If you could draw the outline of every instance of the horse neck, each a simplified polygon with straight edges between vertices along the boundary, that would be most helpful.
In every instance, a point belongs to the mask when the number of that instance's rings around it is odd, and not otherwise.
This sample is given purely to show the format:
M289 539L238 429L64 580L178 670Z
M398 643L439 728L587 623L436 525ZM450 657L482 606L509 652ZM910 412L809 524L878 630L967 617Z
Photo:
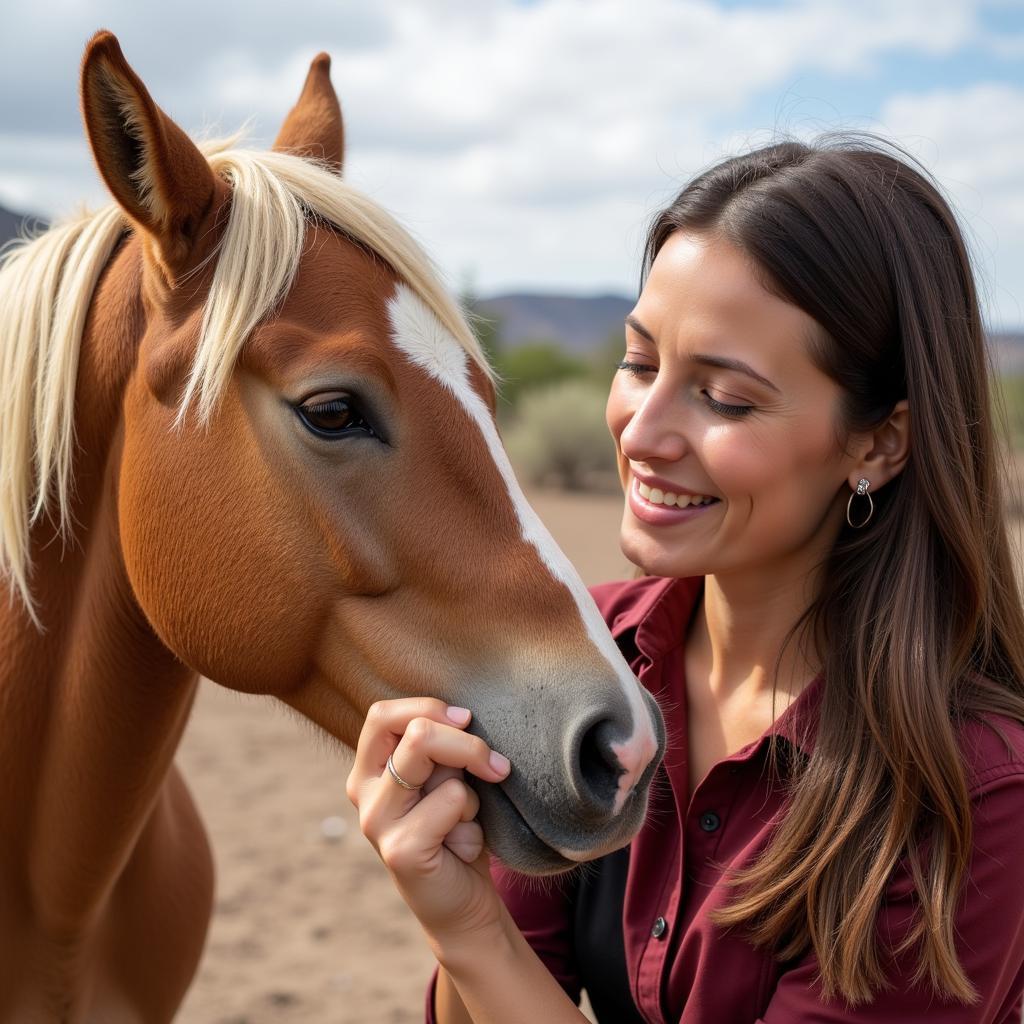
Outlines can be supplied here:
M77 439L73 539L65 546L50 523L39 522L32 535L33 591L44 629L39 631L18 601L0 604L0 711L6 734L0 749L0 834L21 840L0 844L0 868L22 876L31 914L47 917L58 927L76 927L99 910L156 800L187 718L196 689L196 677L159 641L134 598L121 557L117 515L117 483L124 426L121 410L124 390L136 364L143 327L140 243L131 238L115 253L96 290L82 343L75 407Z

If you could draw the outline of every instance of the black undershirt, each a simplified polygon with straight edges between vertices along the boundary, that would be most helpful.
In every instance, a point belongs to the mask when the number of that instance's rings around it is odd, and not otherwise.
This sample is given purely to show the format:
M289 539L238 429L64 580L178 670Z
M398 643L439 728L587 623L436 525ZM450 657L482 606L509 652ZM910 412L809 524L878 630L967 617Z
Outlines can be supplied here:
M603 1024L644 1024L631 995L625 954L623 924L623 907L629 861L629 848L625 847L587 865L577 881L573 917L575 955L581 983L587 992L597 1020Z

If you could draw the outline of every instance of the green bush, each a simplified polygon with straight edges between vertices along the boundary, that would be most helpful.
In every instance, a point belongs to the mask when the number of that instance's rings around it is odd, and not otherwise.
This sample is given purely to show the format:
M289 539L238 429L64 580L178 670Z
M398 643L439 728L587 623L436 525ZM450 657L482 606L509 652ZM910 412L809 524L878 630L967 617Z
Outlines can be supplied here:
M517 471L528 481L535 484L555 484L574 490L583 489L594 474L609 474L615 470L615 450L605 422L606 392L583 380L566 380L522 395L516 419L505 435L505 443Z
M547 387L561 381L584 377L588 371L587 364L582 360L566 352L553 342L537 341L508 350L499 350L495 366L502 379L500 393L502 402L516 409L522 397L528 392Z
M1001 377L999 381L1002 403L1006 418L1006 425L1009 435L1008 440L1013 447L1019 448L1024 447L1024 376L1019 375ZM997 415L1001 411L997 404ZM1001 427L1002 423L997 420L997 425Z
M623 328L619 326L610 332L602 342L587 354L588 375L597 385L607 391L610 387L617 370L618 363L624 359L626 347Z

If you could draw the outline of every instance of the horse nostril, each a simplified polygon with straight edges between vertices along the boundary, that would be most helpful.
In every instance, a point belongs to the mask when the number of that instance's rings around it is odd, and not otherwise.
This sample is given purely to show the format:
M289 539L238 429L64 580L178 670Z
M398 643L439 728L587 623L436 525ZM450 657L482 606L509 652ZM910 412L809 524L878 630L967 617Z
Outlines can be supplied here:
M620 776L625 772L612 748L612 743L621 729L614 721L606 719L596 723L585 731L580 742L578 758L579 772L579 787L581 796L599 812L606 812L615 801Z

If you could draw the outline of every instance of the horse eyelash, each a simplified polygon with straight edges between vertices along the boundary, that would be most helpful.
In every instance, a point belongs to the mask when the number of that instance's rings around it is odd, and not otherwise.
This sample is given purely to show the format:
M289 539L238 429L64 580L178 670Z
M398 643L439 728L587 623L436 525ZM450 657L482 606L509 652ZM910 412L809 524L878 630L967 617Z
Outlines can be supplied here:
M348 399L337 398L322 402L317 403L310 405L302 405L303 410L310 412L321 413L327 411L332 411L334 407L340 403L342 404L353 405Z

